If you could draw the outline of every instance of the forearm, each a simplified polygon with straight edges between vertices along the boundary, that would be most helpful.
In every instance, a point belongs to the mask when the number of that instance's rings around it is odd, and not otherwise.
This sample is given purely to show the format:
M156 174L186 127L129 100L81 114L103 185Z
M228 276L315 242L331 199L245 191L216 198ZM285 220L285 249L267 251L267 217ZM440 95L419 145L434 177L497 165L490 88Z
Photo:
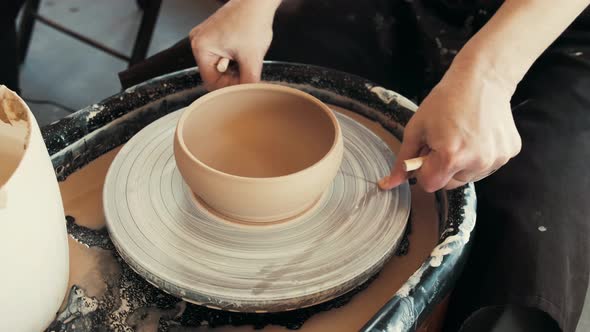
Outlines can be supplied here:
M559 7L555 0L507 0L490 20L465 46L458 54L453 65L461 69L471 68L501 80L508 88L513 90L528 70L536 60L575 19L590 4L590 0L571 0L560 2Z
M245 5L252 9L252 10L260 15L269 16L267 15L273 16L278 8L282 1L283 0L231 0L225 5L228 6L241 5Z

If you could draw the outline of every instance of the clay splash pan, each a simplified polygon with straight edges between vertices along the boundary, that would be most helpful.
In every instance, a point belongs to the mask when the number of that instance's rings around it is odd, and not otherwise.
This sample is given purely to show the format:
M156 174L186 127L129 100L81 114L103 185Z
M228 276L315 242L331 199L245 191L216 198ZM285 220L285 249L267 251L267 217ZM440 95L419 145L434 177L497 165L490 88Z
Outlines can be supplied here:
M285 206L306 206L302 212L287 208L287 219L281 217L279 223L266 218L248 222L236 222L236 217L218 211L194 194L198 189L194 184L190 185L179 169L174 151L178 123L190 110L190 106L160 118L140 131L122 148L109 168L103 192L104 209L110 236L119 253L132 268L156 287L190 302L216 309L241 312L275 312L292 310L319 304L349 292L375 275L394 252L404 232L410 209L410 191L407 183L392 191L379 191L375 181L388 172L395 158L386 143L363 125L343 114L330 112L337 126L317 118L315 122L319 127L338 128L341 133L342 153L333 175L318 176L311 188L319 189L318 193L307 194L292 184L286 186L297 193L298 204ZM237 202L251 200L248 190L233 190L236 186L217 186L209 189L217 195L234 195ZM270 207L266 216L276 216L272 210L273 200L280 201L287 194L279 194L262 202ZM210 142L213 132L192 141L196 146ZM326 151L335 151L338 135L335 129ZM317 165L317 157L308 164ZM294 174L301 174L300 166Z

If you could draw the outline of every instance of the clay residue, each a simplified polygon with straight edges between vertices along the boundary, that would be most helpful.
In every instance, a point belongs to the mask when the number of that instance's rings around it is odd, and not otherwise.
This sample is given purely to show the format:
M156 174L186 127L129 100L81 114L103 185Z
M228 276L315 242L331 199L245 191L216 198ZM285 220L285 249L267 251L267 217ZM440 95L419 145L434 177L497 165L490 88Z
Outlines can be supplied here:
M103 298L108 290L108 282L111 280L119 280L120 272L116 259L110 251L94 247L89 247L74 240L70 235L69 239L70 261L70 287L75 285L85 290L86 294L90 297Z
M10 90L4 86L0 86L0 121L13 126L17 122L23 121L24 123L28 122L28 114L26 110L23 106L23 102L18 98L17 94Z
M394 102L412 111L416 111L417 107L414 103L401 95L393 91L384 88L379 86L374 86L367 84L366 87L367 88L381 100L386 104L391 104L389 103Z
M13 127L12 130L7 130L0 128L1 132L3 136L7 135L21 139L24 141L23 150L26 150L29 142L31 132L30 121L27 108L23 101L19 98L17 94L0 84L0 125L5 124Z
M60 183L60 191L62 195L64 207L68 215L74 217L75 221L71 226L77 239L82 241L89 246L95 243L87 239L93 238L97 240L103 240L107 237L105 227L105 222L102 201L102 195L104 180L109 167L120 148L116 148L98 158L88 165L71 175L64 181ZM98 233L92 233L92 231L101 231ZM103 243L107 246L111 243ZM98 246L105 248L102 244Z

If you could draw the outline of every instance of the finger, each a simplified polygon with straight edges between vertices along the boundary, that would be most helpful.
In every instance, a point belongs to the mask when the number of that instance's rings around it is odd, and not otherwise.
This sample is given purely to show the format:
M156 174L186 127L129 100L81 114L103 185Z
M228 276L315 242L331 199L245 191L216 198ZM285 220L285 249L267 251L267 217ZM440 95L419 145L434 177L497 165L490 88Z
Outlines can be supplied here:
M453 177L453 179L462 183L477 182L489 176L500 168L508 162L509 158L499 158L490 166L486 166L475 168L477 170L463 170L457 173ZM482 164L480 161L480 165Z
M493 169L487 169L483 170L476 170L478 171L470 170L463 170L453 175L452 179L458 182L463 183L475 182L485 177L493 171Z
M433 192L443 188L450 182L454 175L460 168L460 161L461 157L458 152L448 150L442 151L432 150L426 157L422 166L416 173L416 177L419 183L426 192Z
M470 182L476 182L486 177L495 171L493 169L489 169L483 172L481 171L463 170L456 173L452 177L449 181L444 188L446 190L450 190L455 189L466 184Z
M239 82L240 84L249 83L258 83L260 80L262 69L263 61L263 57L258 56L254 55L246 55L244 56L238 57L239 69L239 75L240 73Z
M422 132L417 125L412 126L409 124L406 130L399 153L398 153L396 161L389 176L384 177L379 183L380 188L384 190L389 190L400 185L402 183L409 177L409 173L404 170L403 163L404 161L418 156L423 147Z

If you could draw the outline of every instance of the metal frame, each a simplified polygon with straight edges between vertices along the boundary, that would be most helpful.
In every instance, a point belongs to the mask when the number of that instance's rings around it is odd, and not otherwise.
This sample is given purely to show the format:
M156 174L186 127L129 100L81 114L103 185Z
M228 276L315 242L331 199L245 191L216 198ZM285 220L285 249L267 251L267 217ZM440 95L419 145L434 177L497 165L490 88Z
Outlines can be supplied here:
M27 0L24 6L23 12L18 34L19 46L19 56L22 63L25 60L29 47L35 22L38 21L79 41L124 61L128 62L128 68L144 60L147 54L161 5L162 0L147 0L137 1L138 6L143 10L143 14L131 55L129 56L104 45L72 30L57 22L39 14L39 8L41 0Z

